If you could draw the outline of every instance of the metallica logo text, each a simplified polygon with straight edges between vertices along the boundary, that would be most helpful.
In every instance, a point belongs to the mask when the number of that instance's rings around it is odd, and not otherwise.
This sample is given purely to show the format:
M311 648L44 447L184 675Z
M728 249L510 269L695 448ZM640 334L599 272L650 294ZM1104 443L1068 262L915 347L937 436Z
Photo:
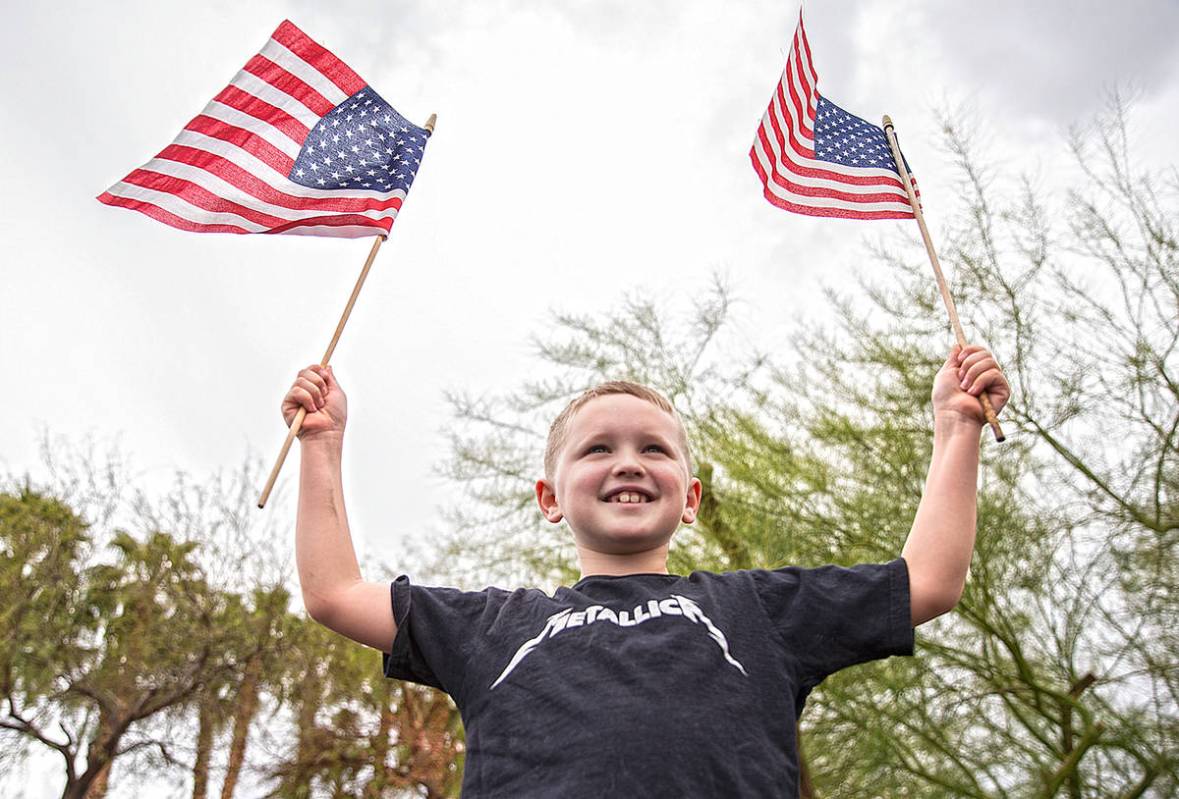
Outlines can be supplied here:
M598 623L611 623L623 628L632 628L652 619L662 617L677 617L692 623L703 625L708 634L719 646L726 661L748 677L745 667L731 656L726 638L695 602L682 596L674 595L662 600L651 600L628 611L617 611L596 604L583 611L563 610L550 616L537 636L526 641L519 648L502 673L489 688L494 689L510 674L529 653L544 641L575 628Z

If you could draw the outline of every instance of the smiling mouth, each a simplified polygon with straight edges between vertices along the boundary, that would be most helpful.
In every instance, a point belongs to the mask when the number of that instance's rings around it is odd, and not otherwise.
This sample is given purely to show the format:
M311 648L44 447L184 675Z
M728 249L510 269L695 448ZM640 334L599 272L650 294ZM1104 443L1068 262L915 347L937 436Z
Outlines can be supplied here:
M608 503L619 504L645 504L652 501L651 497L641 492L624 490L608 496L604 501Z

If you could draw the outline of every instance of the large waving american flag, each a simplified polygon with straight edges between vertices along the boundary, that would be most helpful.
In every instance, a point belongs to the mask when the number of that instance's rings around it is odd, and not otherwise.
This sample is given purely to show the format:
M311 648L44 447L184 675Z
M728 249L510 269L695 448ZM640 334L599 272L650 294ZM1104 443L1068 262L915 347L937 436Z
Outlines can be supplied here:
M102 203L137 210L165 224L196 232L257 233L293 233L354 238L388 233L421 163L429 131L408 122L346 64L285 20L262 49L162 152L98 197Z
M889 219L912 218L914 214L882 129L846 111L819 94L818 79L800 13L799 20L785 69L760 126L749 156L763 184L765 197L774 205L801 214L859 219Z

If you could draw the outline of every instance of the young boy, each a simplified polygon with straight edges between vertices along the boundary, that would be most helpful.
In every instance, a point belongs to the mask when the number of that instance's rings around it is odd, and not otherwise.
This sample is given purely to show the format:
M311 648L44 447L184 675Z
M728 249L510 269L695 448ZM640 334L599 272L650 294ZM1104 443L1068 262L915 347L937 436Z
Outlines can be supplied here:
M624 381L604 384L575 399L552 425L536 497L549 522L567 521L576 545L583 579L550 595L534 589L466 591L415 586L403 575L390 584L361 579L344 510L340 465L347 401L330 368L310 367L301 372L282 405L287 424L301 405L308 411L300 436L302 456L296 539L297 561L305 604L312 619L383 653L384 675L440 687L452 696L463 716L467 745L463 797L661 797L798 796L795 726L809 692L830 673L867 660L913 653L913 628L953 608L962 592L974 542L979 433L984 423L977 397L985 389L998 412L1010 396L1007 382L987 350L972 345L952 352L933 382L934 446L925 491L901 557L885 564L671 575L666 572L668 544L679 525L693 523L701 500L701 482L692 477L687 435L671 404L653 390Z

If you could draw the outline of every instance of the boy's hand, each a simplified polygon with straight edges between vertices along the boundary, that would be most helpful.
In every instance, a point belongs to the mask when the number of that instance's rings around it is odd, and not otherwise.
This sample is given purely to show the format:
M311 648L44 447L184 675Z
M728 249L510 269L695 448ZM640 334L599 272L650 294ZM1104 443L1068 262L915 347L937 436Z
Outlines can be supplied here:
M308 411L297 436L301 440L323 436L342 437L347 415L347 398L335 379L331 368L314 364L299 372L293 386L284 397L281 408L284 420L289 428L300 406Z
M956 345L935 377L932 395L935 418L957 417L984 425L986 421L978 396L985 391L988 395L996 413L1000 412L1010 397L1010 386L991 354L979 345L968 345L960 350Z

